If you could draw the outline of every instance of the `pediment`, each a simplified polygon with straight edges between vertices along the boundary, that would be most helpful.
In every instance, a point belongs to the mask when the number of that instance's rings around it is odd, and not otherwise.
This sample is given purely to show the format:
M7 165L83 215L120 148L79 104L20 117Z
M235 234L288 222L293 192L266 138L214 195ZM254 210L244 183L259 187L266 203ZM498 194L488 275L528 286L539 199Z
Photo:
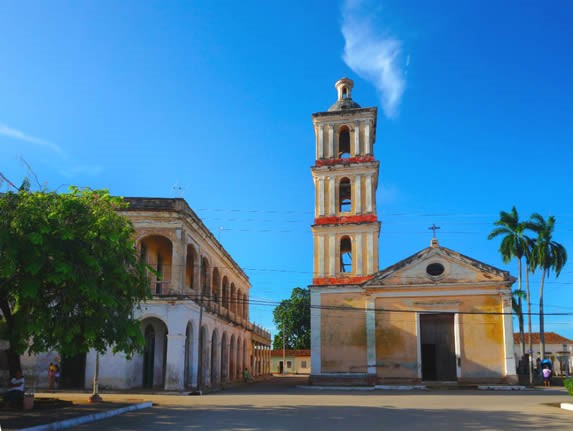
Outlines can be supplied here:
M507 272L473 259L447 248L438 246L431 246L375 274L373 278L364 284L363 288L369 288L387 286L404 286L429 285L468 284L488 282L492 284L501 284L512 283L516 280Z

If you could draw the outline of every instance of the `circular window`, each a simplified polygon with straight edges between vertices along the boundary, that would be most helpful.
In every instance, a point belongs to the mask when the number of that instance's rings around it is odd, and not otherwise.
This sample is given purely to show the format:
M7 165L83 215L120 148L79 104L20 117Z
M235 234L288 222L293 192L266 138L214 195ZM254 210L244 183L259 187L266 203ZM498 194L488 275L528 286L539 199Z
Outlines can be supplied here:
M445 270L444 266L442 264L438 263L433 263L429 265L428 265L426 269L426 271L429 275L433 276L437 276L442 275Z

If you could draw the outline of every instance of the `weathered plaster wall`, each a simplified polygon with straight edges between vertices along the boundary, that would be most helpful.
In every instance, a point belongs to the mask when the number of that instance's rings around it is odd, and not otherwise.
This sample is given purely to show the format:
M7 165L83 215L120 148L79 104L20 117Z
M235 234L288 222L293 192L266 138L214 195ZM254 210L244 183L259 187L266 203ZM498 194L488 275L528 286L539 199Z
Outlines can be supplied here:
M504 374L504 352L503 319L501 315L477 314L459 314L459 341L461 364L461 379L476 380L482 379L501 378ZM381 379L417 379L421 360L418 356L419 340L417 336L418 326L418 314L409 312L376 312L376 337L377 377ZM503 311L501 298L493 289L491 295L423 297L389 298L377 298L376 309L397 310L407 310L455 312L499 313Z
M406 378L413 379L417 378L418 361L417 356L418 343L416 315L411 313L402 313L376 312L376 376L381 379L390 378ZM407 301L400 301L393 299L386 299L378 298L376 302L376 309L406 310L411 309Z
M321 298L321 324L321 371L328 373L365 373L367 369L367 350L365 318L364 310L365 304L365 297L360 294L352 294L336 293L328 294L322 293ZM356 311L352 310L328 309L328 307L355 307Z

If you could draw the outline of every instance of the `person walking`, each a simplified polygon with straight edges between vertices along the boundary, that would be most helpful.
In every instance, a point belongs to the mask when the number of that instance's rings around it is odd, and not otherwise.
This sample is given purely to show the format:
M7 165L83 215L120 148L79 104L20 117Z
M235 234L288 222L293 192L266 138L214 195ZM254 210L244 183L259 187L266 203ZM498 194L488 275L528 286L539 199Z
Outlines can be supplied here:
M48 389L53 390L54 388L56 376L56 366L51 361L48 368Z
M550 368L548 367L544 367L542 371L543 379L544 383L544 387L550 387L551 385L551 376L552 372Z

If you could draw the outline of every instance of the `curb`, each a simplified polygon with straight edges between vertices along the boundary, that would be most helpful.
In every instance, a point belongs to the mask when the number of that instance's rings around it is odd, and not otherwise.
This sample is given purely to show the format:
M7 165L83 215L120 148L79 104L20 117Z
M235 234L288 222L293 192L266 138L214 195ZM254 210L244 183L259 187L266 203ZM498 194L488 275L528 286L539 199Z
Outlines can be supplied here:
M484 390L505 391L518 391L531 390L526 387L527 386L519 385L480 385L479 387L478 385L478 390Z
M128 412L142 409L152 407L152 402L139 403L113 410L106 411L64 420L41 425L19 429L19 431L47 431L64 429L79 425L104 419Z
M376 384L375 389L380 390L387 390L404 391L419 390L426 391L428 390L427 386L423 385L377 385Z
M308 389L306 390L327 391L373 391L375 387L371 386L360 387L354 386L318 386L302 385L298 385L297 388Z

